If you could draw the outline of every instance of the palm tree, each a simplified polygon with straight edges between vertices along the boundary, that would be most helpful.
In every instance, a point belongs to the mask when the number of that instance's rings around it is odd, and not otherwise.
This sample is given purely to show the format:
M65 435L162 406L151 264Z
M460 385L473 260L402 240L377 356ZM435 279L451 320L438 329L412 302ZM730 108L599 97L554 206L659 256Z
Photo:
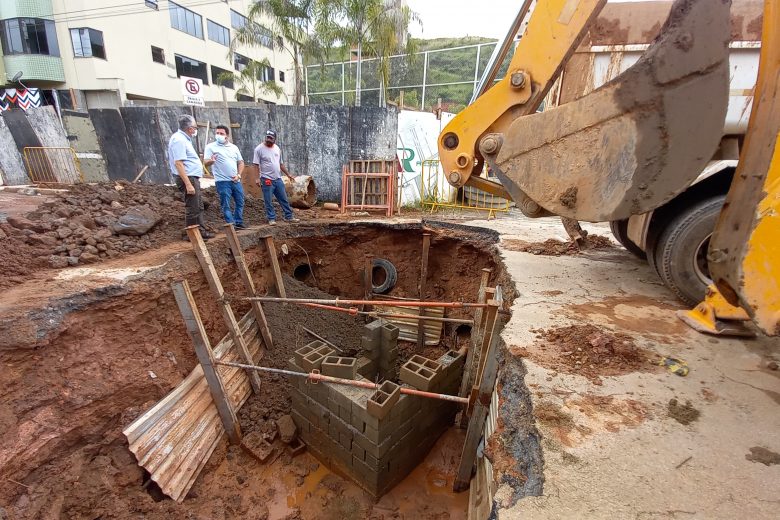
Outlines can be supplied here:
M254 46L266 44L268 40L267 29L263 26L264 19L270 20L273 47L289 54L293 60L295 81L294 100L296 105L304 104L303 74L302 67L305 59L324 63L325 50L312 29L319 5L319 0L259 0L253 4L248 13L249 23L236 30L231 45L231 54L235 52L238 45Z
M238 99L240 95L249 96L256 102L260 94L272 94L279 96L284 93L283 89L273 80L263 80L264 72L271 67L269 60L265 59L258 61L253 60L237 74L230 72L226 72L220 73L216 79L216 84L221 85L230 82L237 83L239 87L236 90L236 98Z
M365 53L378 58L380 78L383 86L389 84L390 56L405 46L405 51L409 56L413 56L415 44L410 37L405 44L399 36L407 33L411 21L420 22L418 15L400 2L384 0L321 0L315 21L317 30L325 42L338 42L348 49L354 48L356 52L356 83L355 106L361 106L362 62Z

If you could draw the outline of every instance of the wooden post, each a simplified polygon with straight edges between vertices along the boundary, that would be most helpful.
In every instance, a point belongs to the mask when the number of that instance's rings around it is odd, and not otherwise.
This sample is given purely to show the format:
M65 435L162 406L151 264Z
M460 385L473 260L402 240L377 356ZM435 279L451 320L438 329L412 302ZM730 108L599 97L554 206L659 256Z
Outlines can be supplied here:
M490 404L496 380L498 368L497 351L501 326L501 319L496 319L486 337L491 337L484 356L486 360L472 414L468 424L468 428L459 466L453 488L455 492L460 492L469 486L471 475L477 455L477 448L483 435L485 422L489 412ZM499 303L492 299L486 313L492 313L496 317Z
M234 257L240 275L248 294L252 297L259 296L256 291L252 277L247 265L240 243L233 224L225 224L224 227L227 240ZM272 337L270 330L261 302L253 300L252 307L254 316L262 335L266 348L273 348Z
M479 353L478 366L479 367L475 374L474 381L474 386L479 386L482 378L486 361L486 353L489 348L497 319L497 310L501 304L495 300L491 299L487 301L490 306L485 309L484 318L484 332L482 336L482 345Z
M473 380L475 371L474 368L475 361L478 360L477 354L477 350L481 344L481 324L483 316L483 308L479 307L475 311L470 344L467 353L459 395L464 397L468 395L470 389L473 385ZM486 300L486 291L492 269L488 268L483 268L482 272L477 302L483 304ZM461 414L460 426L465 429L467 422L467 418L465 413Z
M286 292L279 264L274 242L273 237L269 235L270 236L263 237L270 259L278 297L286 298Z
M422 238L422 255L421 262L420 289L419 300L423 302L425 298L428 262L429 252L431 240L431 233L423 233ZM425 347L425 323L422 318L425 316L425 308L420 306L419 313L420 318L418 325L418 333L417 344L419 350Z
M363 278L364 294L364 299L367 300L371 299L373 292L373 254L365 254L364 259L364 274ZM367 304L360 307L362 311L367 311L371 308Z
M184 319L187 330L193 342L194 348L204 373L212 397L231 445L240 443L242 435L239 422L232 405L229 400L228 394L224 384L214 364L215 358L189 286L186 281L172 283L172 289L180 311Z
M249 351L229 302L224 299L225 293L213 262L202 238L198 225L186 227L189 238L211 290L218 300L219 308L240 357L249 364L254 364L254 360ZM260 380L257 372L249 371L247 375L255 394L260 392Z

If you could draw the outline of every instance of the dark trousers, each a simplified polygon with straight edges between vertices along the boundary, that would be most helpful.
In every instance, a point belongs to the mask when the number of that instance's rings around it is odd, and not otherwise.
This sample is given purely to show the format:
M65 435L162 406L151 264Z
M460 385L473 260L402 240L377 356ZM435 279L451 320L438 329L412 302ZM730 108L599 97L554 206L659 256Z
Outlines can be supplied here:
M202 213L202 206L200 184L200 178L189 176L190 182L194 188L194 195L187 194L185 185L180 177L176 177L175 180L177 186L184 196L185 208L185 226L199 225L202 230L205 230Z

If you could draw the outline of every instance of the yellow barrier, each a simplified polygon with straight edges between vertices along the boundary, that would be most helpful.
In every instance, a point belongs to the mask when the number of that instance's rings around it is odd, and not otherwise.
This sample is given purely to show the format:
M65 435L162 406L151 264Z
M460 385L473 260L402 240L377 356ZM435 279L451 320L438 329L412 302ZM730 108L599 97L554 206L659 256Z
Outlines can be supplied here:
M431 213L441 208L467 210L488 211L488 218L494 217L496 212L508 212L510 208L510 201L469 186L459 189L449 184L440 169L438 160L424 160L422 164L421 176L422 184L422 208L430 207Z
M73 184L83 182L83 177L78 159L73 149L68 147L24 147L23 154L28 174L33 184Z

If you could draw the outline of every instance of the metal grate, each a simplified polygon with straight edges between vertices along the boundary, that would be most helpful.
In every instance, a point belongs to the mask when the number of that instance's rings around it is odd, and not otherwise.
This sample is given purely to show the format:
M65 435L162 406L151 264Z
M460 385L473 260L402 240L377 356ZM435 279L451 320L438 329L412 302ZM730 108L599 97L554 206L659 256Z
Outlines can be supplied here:
M28 175L33 184L74 184L83 182L83 175L80 169L80 165L73 149L68 147L24 147L23 153Z

